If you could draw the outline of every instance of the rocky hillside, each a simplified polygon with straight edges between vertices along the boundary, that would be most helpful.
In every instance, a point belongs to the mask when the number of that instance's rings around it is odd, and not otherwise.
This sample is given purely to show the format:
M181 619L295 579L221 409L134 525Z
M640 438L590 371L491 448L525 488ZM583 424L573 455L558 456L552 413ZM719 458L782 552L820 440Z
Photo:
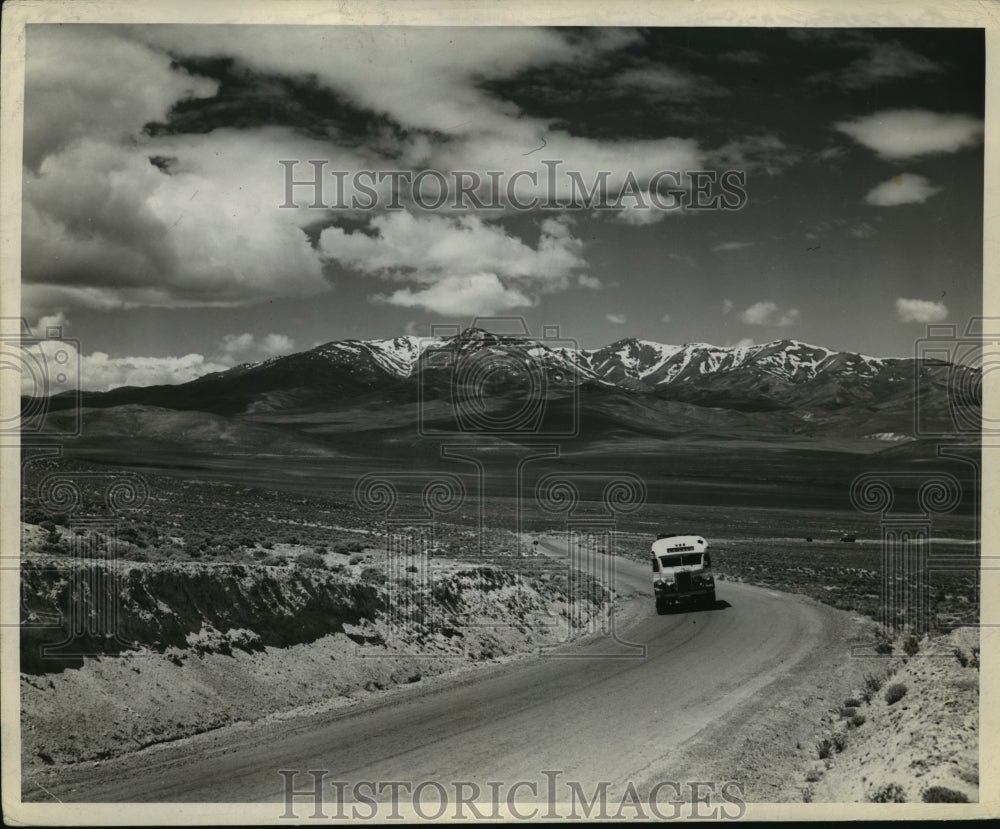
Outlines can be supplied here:
M237 722L303 706L348 704L394 686L420 682L436 675L561 643L588 629L590 617L600 611L606 596L596 585L568 596L566 579L550 573L519 575L492 567L434 558L428 580L407 571L387 579L384 565L369 555L364 562L335 572L321 567L191 563L106 563L31 556L22 562L22 758L26 769L102 759ZM78 637L68 651L88 656L58 657L59 643L67 637L66 608L73 606L82 629L107 630L110 619L118 636ZM66 717L67 699L73 699L73 717ZM56 655L41 652L44 645L55 646ZM84 598L70 605L69 594Z

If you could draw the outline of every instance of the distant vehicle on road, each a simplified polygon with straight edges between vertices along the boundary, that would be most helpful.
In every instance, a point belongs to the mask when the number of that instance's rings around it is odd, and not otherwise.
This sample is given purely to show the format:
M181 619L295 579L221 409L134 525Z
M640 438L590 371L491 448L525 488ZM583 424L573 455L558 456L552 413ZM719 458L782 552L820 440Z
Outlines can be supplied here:
M661 535L651 546L654 590L657 614L666 614L672 606L689 602L713 606L716 600L715 585L708 549L709 545L703 537L695 535Z

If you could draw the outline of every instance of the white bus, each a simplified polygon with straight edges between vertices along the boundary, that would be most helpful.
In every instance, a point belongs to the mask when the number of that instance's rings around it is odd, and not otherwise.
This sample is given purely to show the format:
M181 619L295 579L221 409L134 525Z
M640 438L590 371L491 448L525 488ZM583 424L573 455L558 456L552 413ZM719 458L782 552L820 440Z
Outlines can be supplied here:
M695 535L661 535L651 546L652 557L653 583L657 613L664 614L674 605L684 602L694 602L713 606L716 600L715 585L707 542L703 537Z

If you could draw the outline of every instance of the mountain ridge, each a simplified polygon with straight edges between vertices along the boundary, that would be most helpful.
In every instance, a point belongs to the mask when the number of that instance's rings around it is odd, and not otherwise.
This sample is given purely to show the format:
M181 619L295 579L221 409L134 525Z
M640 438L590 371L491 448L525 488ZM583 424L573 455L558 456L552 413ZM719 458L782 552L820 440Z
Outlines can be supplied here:
M545 339L516 335L493 334L482 329L470 328L456 335L439 337L412 335L402 335L392 338L334 340L294 354L241 365L204 375L197 380L263 367L291 357L309 354L343 361L344 355L368 356L387 372L401 379L413 376L425 351L456 344L462 349L474 343L478 347L526 346L530 349L543 349L568 361L585 375L603 378L619 367L625 375L637 379L655 376L657 384L669 383L683 371L657 373L673 359L701 353L712 356L702 373L736 368L763 355L767 357L779 352L786 354L791 350L823 355L822 359L810 361L813 369L820 369L820 362L829 366L838 361L869 366L881 366L912 361L916 358L896 357L875 357L851 351L839 351L789 338L751 345L721 346L703 342L689 342L678 345L632 337L626 337L595 349L571 348L564 346L549 346ZM801 368L806 361L793 359L783 361ZM659 361L649 366L651 354ZM543 356L536 351L529 356Z
M628 336L597 349L577 349L558 339L499 334L473 328L445 337L404 336L370 340L350 339L328 342L298 353L240 365L176 385L133 387L52 397L48 402L51 411L80 406L97 410L135 404L176 410L259 417L345 412L358 402L380 400L371 422L412 406L415 413L452 412L468 403L498 411L519 411L532 400L561 400L571 407L594 404L598 392L622 397L639 396L656 405L656 401L748 413L824 413L862 422L878 415L871 432L901 431L913 419L916 403L944 429L952 416L957 375L971 388L980 388L980 370L935 360L872 357L854 352L842 352L788 338L751 346L716 346L704 343L666 344ZM979 407L976 396L958 403Z

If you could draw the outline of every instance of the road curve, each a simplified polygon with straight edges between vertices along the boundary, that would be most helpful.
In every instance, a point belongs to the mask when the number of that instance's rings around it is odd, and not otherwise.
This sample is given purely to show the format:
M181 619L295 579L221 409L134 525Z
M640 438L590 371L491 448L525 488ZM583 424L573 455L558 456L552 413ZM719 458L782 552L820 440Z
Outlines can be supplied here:
M335 781L439 781L450 787L456 781L474 781L487 792L486 781L535 781L541 798L547 790L544 771L559 771L561 781L577 781L588 792L600 781L610 781L612 795L631 782L641 791L660 780L685 780L684 771L670 765L682 746L702 729L799 665L808 655L836 635L830 611L788 595L720 580L716 608L656 616L647 566L619 558L615 561L617 589L641 602L637 619L617 636L646 649L642 658L608 658L607 636L563 650L564 655L533 658L442 687L387 697L388 704L317 715L310 720L214 732L213 743L186 756L174 750L133 754L119 774L109 762L105 768L70 770L50 792L63 801L255 802L283 800L285 786L278 769L323 769ZM531 787L520 787L518 800L532 800ZM310 780L302 773L296 784L303 788Z

